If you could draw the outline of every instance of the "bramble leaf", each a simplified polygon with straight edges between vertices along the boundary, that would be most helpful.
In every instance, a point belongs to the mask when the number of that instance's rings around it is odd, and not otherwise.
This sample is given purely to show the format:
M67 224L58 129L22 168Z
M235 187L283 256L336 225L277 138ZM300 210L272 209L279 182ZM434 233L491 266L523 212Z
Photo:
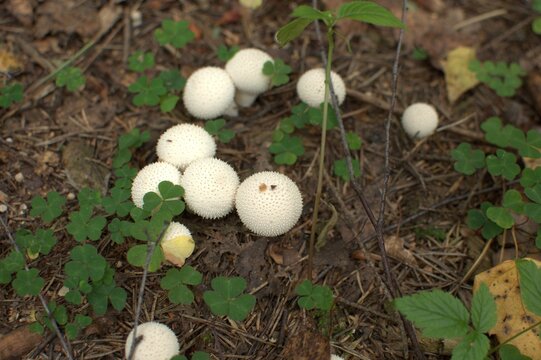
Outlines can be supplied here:
M529 357L521 354L519 350L514 346L509 344L504 344L504 345L500 347L498 354L499 354L501 360L533 360Z
M338 20L343 19L349 19L369 23L374 25L401 28L405 28L405 25L387 9L375 3L368 1L353 1L342 4L338 10Z
M541 317L541 303L538 301L541 297L541 269L532 261L520 259L515 262L519 273L520 285L520 289L522 301L526 308L528 310Z
M490 342L487 336L477 331L472 331L463 338L457 345L453 350L452 355L452 360L484 360L488 353L490 346Z
M497 312L496 303L486 284L482 283L478 290L473 295L471 310L471 317L474 328L481 333L485 333L495 326L497 321Z

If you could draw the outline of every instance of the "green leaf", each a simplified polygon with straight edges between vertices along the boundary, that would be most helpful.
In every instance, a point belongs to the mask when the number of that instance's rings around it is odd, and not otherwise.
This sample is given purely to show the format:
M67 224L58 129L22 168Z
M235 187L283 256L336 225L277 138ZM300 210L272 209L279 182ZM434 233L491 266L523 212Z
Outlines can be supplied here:
M210 356L208 353L200 351L197 351L192 354L191 360L210 360Z
M541 204L533 203L526 203L524 206L524 214L526 215L532 220L537 223L541 223Z
M138 128L134 128L129 132L120 136L118 140L118 144L119 150L128 149L133 149L138 148L150 140L150 133L147 131L141 132Z
M176 92L181 91L184 87L186 83L186 79L182 76L179 70L169 70L167 71L161 71L157 78L161 80L164 86L168 92Z
M292 71L291 67L287 65L280 59L276 59L273 61L268 61L264 63L262 70L263 74L269 76L271 80L271 86L278 86L283 85L289 82L289 75Z
M534 169L528 168L524 168L522 174L520 181L520 184L525 188L532 187L538 184L541 184L541 167L537 167Z
M520 285L520 289L522 301L527 310L541 317L541 302L538 300L541 299L541 269L539 269L533 261L527 260L516 260L515 262L519 273Z
M419 47L415 47L413 50L412 54L412 58L417 61L422 61L427 60L429 56L428 55L427 51L424 49Z
M495 301L486 284L482 283L478 290L474 293L472 301L471 314L472 324L477 331L481 333L485 333L495 326L497 321L497 310Z
M29 325L29 330L34 333L40 334L41 335L43 334L45 329L42 324L39 323L39 322L35 322Z
M132 247L128 250L127 257L128 262L133 266L144 267L146 262L147 256L148 247L147 243L142 245L136 245ZM155 249L152 255L148 270L148 271L153 272L158 270L164 260L164 256L162 250L158 245Z
M516 163L516 156L499 148L496 153L496 156L492 155L488 155L486 158L486 162L487 168L490 174L494 176L502 175L505 179L509 180L513 180L520 172L520 167Z
M82 188L79 192L77 196L80 208L81 207L92 207L97 206L101 204L101 196L100 192L94 189L86 188Z
M358 150L361 148L362 142L361 138L356 133L352 132L347 132L346 135L346 139L350 150Z
M519 350L514 346L509 344L503 344L505 345L501 346L498 352L499 355L501 360L533 360L529 357L521 354Z
M295 292L299 295L298 304L301 308L308 310L315 308L321 310L328 311L332 308L333 302L333 295L332 291L328 286L314 285L309 280L305 280L296 287Z
M472 60L469 64L468 69L475 73L478 80L484 83L495 91L500 96L508 97L509 96L513 96L518 88L522 85L522 81L521 77L527 73L516 63L511 63L509 64L502 62L495 63L491 61L487 61L482 63L477 60Z
M129 189L115 187L111 189L111 195L107 197L103 198L102 203L104 210L109 214L116 214L121 217L127 216L131 210L135 205L129 200L131 196L131 190Z
M34 217L39 216L46 223L50 222L62 214L63 210L63 206L66 202L66 198L62 196L57 192L52 191L47 194L47 200L46 200L40 196L36 196L32 199L31 204L32 208L29 214Z
M229 48L226 46L222 44L220 44L217 50L217 55L219 60L226 62L230 60L239 50L240 49L238 46L234 45L233 46Z
M334 175L340 177L344 182L348 182L350 179L349 172L348 172L346 159L339 159L334 161L333 167L333 171ZM359 162L354 159L352 159L352 164L353 172L355 177L359 177L361 173Z
M74 67L66 67L58 72L56 76L56 85L59 87L66 87L68 91L72 92L76 91L85 85L86 79L81 69Z
M138 94L132 100L133 104L137 106L141 106L145 105L154 106L159 104L161 99L160 97L166 94L167 90L164 85L162 79L158 78L150 79L145 76L141 76L141 77L137 79L135 83L131 84L128 88L129 92Z
M482 169L485 165L485 156L482 150L473 150L469 143L461 143L458 147L451 151L451 157L455 160L454 169L457 171L466 175L471 175L478 169Z
M313 21L314 20L324 20L328 19L328 15L327 15L323 12L310 6L306 5L301 5L296 7L293 11L291 15L293 17L308 19Z
M190 266L186 265L179 269L172 269L168 270L165 277L161 279L160 284L162 289L168 290L168 297L171 302L175 304L190 304L194 301L194 296L191 290L185 285L197 285L201 283L203 275Z
M487 336L477 331L472 331L463 338L453 350L452 355L452 360L484 360L488 353L490 346L490 342Z
M225 119L220 118L220 119L206 121L205 126L205 130L211 135L218 135L220 131L225 125L226 122Z
M338 20L343 19L349 19L368 23L380 26L386 26L400 28L405 28L404 24L387 9L375 3L367 1L353 1L351 2L342 4L338 10Z
M21 253L13 249L6 257L2 259L0 267L5 271L11 274L24 269L25 262L24 257Z
M250 294L242 294L246 286L246 280L241 277L226 277L220 276L212 280L211 283L213 290L204 292L203 297L204 301L210 308L213 313L218 316L222 316L226 315L233 320L240 321L244 320L254 307L256 301L254 296Z
M277 164L284 164L291 165L295 163L298 156L302 156L304 153L304 147L301 138L295 136L285 135L280 142L273 142L269 147L269 152L275 155L274 159Z
M189 29L189 25L188 21L180 20L182 21L174 21L170 19L166 19L161 22L161 27L155 30L154 35L155 38L161 46L169 44L176 48L182 48L188 43L192 41L195 37L194 33Z
M17 295L22 296L30 295L32 296L36 296L39 294L45 283L45 280L39 276L39 273L37 269L30 269L28 270L21 270L17 271L15 279L13 280L12 285Z
M532 31L535 33L539 35L541 35L541 17L537 17L533 20L532 25Z
M282 47L293 40L297 38L312 21L313 20L302 18L298 18L293 20L279 29L275 35L275 39L278 43Z
M9 108L13 103L17 102L21 102L23 98L23 86L17 82L13 84L9 85L0 88L0 107L5 108Z
M77 212L73 212L69 215L70 223L66 226L67 232L74 236L75 240L79 242L82 242L88 238L89 239L95 241L99 239L107 221L104 216L97 216L92 218L92 208L85 207Z
M161 112L171 112L175 108L177 103L180 98L179 96L169 94L166 96L161 98L160 103L160 108Z
M96 248L88 243L83 245L74 247L71 251L70 254L71 261L65 264L64 269L65 272L68 277L78 280L86 280L89 278L95 281L99 280L104 276L107 263L105 259L98 253Z
M57 240L52 230L50 229L37 229L35 236L28 232L23 235L19 231L16 236L16 241L19 246L26 251L29 257L34 258L40 254L44 254L45 255L49 254L52 249L56 244Z
M503 132L502 120L498 117L493 116L487 119L481 124L481 128L485 133L485 138L488 142L496 145L503 148L508 146L508 140L507 135Z
M488 218L500 227L504 229L510 229L514 225L515 221L509 210L505 208L499 207L491 207L487 209L486 216Z
M420 292L416 294L402 297L395 300L394 305L408 320L412 321L415 326L420 328L424 336L431 338L445 338L450 339L465 336L468 331L469 314L462 302L448 293L436 289L436 290Z
M517 190L511 189L505 192L502 203L503 207L510 209L520 214L524 212L524 203L521 195Z
M537 185L525 189L524 191L527 197L531 200L538 204L541 204L541 184L537 184Z
M128 69L135 72L143 72L154 67L155 63L154 55L150 52L145 52L138 50L128 57Z

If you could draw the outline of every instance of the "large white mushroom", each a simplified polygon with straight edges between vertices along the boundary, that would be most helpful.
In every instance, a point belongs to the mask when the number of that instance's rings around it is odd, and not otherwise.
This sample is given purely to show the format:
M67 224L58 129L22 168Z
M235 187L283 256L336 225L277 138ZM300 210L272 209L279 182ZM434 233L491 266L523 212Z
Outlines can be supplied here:
M186 169L182 178L181 185L185 191L184 199L189 209L196 214L204 218L213 219L224 217L233 209L235 196L239 183L238 175L232 167L224 161L214 158L204 158L192 162Z
M253 104L258 95L268 90L271 85L271 80L269 76L265 75L262 71L264 64L268 61L273 61L272 57L266 53L258 49L253 48L249 48L238 51L226 64L225 69L232 79L237 90L235 97L237 104L242 107L247 107Z
M161 246L166 260L179 267L184 265L185 261L193 252L195 248L195 242L188 228L182 224L177 222L171 222L165 233L161 242Z
M411 138L418 139L424 138L434 133L438 125L438 115L433 106L425 103L414 103L406 108L402 117L402 125L404 130Z
M234 101L235 91L235 87L231 78L225 70L217 67L205 67L197 70L189 76L183 91L183 101L186 108L191 115L200 119L213 119L223 115L238 116L238 110Z
M311 107L315 107L317 108L324 102L325 90L325 69L321 68L317 68L306 71L300 78L297 83L297 93L300 99ZM338 105L341 105L345 99L346 93L346 87L344 81L338 74L331 70L331 78L334 90L338 101Z
M214 157L216 150L216 144L214 138L203 128L199 126L191 124L180 124L170 128L162 134L158 141L156 150L158 157L161 161L167 162L178 167L179 169L183 170L192 162L201 158Z
M158 186L161 181L169 181L176 185L180 185L181 173L175 166L165 162L156 162L146 166L139 171L133 181L131 190L132 200L137 207L142 208L144 195L148 192L159 192Z
M239 217L246 227L258 235L271 237L282 235L291 229L297 222L302 212L302 196L296 184L288 177L277 172L266 171L253 174L242 182L238 188L235 200L235 204Z
M169 360L174 356L178 354L180 348L178 340L174 332L167 326L163 324L155 322L147 322L137 326L136 336L140 340L137 345L132 360L146 360L150 359L155 360ZM134 330L132 329L127 338L125 346L125 350L126 358L128 358L132 346L133 340Z

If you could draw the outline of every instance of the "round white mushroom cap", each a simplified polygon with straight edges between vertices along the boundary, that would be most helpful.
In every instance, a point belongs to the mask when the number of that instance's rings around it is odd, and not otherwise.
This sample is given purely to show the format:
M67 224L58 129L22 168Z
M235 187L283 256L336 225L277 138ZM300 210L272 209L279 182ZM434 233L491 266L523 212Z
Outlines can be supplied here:
M277 172L266 171L253 174L242 182L237 190L236 201L236 207L239 217L246 227L255 233L262 236L278 236L283 234L290 230L297 222L302 212L302 196L297 186L289 177Z
M418 139L424 138L434 133L438 125L438 115L433 106L425 103L416 103L407 107L404 112L402 118L402 125L405 131L411 138Z
M317 108L324 102L325 92L325 69L321 68L317 68L306 71L300 78L297 83L297 93L300 99L311 107L315 107ZM331 78L334 89L339 105L341 105L345 99L346 93L346 87L344 81L338 74L331 70Z
M148 192L158 192L158 186L161 181L169 181L176 185L180 185L181 173L175 166L165 162L156 162L146 166L139 171L133 181L131 190L132 200L137 207L142 208L143 206L143 197Z
M337 355L333 354L332 353L330 360L344 360L343 358Z
M175 334L169 327L163 324L155 322L148 322L138 325L136 334L137 338L143 337L136 347L132 360L146 360L150 359L157 360L169 360L179 352L179 343ZM125 347L126 359L128 356L132 346L134 329L132 329L127 338Z
M177 266L181 266L184 265L185 261L193 252L195 248L195 243L191 234L188 228L182 224L177 222L171 222L164 235L161 244L166 260Z
M204 67L191 74L187 80L183 93L183 98L184 104L189 113L193 116L200 119L212 119L224 114L235 115L232 109L234 106L235 87L231 78L225 70L217 67Z
M199 126L191 124L180 124L170 128L162 134L158 141L156 150L158 157L161 161L167 162L183 170L192 162L201 158L214 157L216 150L216 144L214 138L203 128Z
M235 194L239 184L239 179L237 174L233 168L224 161L214 158L207 158L194 161L187 167L181 181L181 185L185 191L184 199L189 209L196 214L204 218L211 219L220 218L225 216L233 209Z
M246 107L252 105L258 95L264 92L270 88L270 77L262 73L264 64L268 61L273 61L272 57L266 53L258 49L253 48L249 48L238 51L226 64L225 69L232 79L234 84L237 89L236 100L239 106Z

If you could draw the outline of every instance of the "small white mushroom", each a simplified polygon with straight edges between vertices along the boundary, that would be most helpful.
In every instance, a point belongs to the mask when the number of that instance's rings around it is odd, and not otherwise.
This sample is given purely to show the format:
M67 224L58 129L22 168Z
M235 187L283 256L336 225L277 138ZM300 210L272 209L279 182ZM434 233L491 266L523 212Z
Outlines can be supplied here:
M282 235L291 229L297 222L302 212L302 196L296 184L288 177L277 172L266 171L254 174L243 181L238 188L235 200L235 205L239 216L244 225L256 234L269 237Z
M266 91L270 88L271 80L269 76L265 75L262 71L264 64L268 61L273 61L272 57L266 53L258 49L253 48L249 48L238 51L226 64L225 69L232 79L237 90L235 97L237 104L242 107L247 107L253 104L258 95Z
M177 222L171 222L164 235L161 244L166 260L179 267L184 265L185 261L193 252L195 248L195 243L189 229L184 225Z
M317 68L306 71L300 78L297 83L297 93L300 99L311 107L315 107L317 108L324 102L325 92L325 69L321 68ZM345 99L346 93L346 87L344 81L338 74L331 70L331 78L334 90L338 101L338 105L341 105ZM331 101L329 97L329 102Z
M144 195L148 192L159 192L158 186L161 181L169 181L176 185L180 185L181 173L175 166L165 162L156 162L151 164L150 164L141 169L133 180L131 192L132 196L132 200L137 207L142 208Z
M237 174L233 168L224 161L214 158L206 158L194 161L187 167L181 181L181 185L185 191L184 199L189 209L196 214L204 218L213 219L224 217L233 209L235 194L239 184L239 179Z
M438 115L435 109L431 105L424 103L414 103L406 108L402 117L402 125L405 132L413 139L422 139L434 133L438 125Z
M172 164L183 170L192 162L201 158L213 157L215 155L216 145L214 138L203 128L199 126L191 124L180 124L170 128L162 134L158 141L156 150L158 158L162 161Z
M183 101L186 108L191 115L200 119L213 119L223 115L238 116L238 110L234 101L235 91L235 87L231 78L225 70L217 67L205 67L194 71L187 80L183 93Z
M147 322L137 326L136 336L140 340L137 345L132 360L146 360L150 359L157 360L169 360L174 356L178 354L180 348L178 340L174 332L167 326L163 324L155 322ZM125 346L125 350L126 358L128 358L131 348L133 340L133 336L134 330L132 329L127 338Z

